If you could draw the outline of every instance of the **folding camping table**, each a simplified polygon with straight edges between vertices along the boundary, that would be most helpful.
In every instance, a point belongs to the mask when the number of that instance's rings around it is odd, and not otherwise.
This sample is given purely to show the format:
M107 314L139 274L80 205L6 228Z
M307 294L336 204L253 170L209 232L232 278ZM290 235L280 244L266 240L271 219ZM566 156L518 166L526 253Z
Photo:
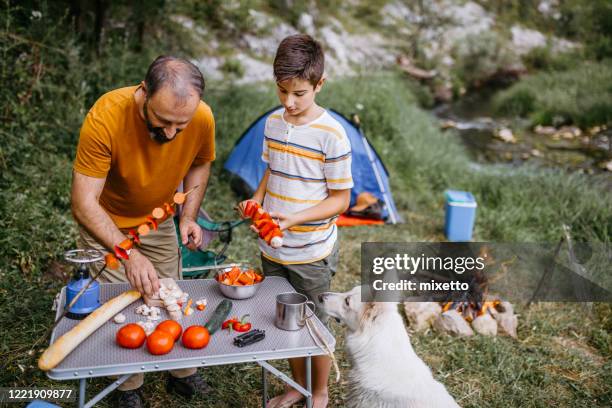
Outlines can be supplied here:
M79 380L79 407L91 407L128 379L131 374L194 367L203 367L228 364L256 362L262 367L263 407L266 407L267 393L266 372L271 373L306 396L308 408L312 404L311 381L311 356L326 354L314 341L305 327L297 331L283 331L274 326L276 294L295 291L286 279L279 277L267 277L253 298L242 300L232 300L233 306L230 316L249 314L253 328L265 330L266 336L264 340L242 348L233 345L233 338L238 334L220 330L212 336L207 347L199 350L191 350L184 347L178 341L170 353L160 356L150 355L145 346L138 349L124 349L115 344L116 332L121 325L115 324L111 319L86 339L55 368L46 374L53 380ZM191 316L183 316L181 324L184 328L195 324L204 325L223 297L215 281L211 279L178 280L179 286L195 300L206 298L208 305L204 311L195 310ZM302 387L285 374L269 364L268 360L285 359L295 357L306 357L306 388ZM120 376L100 392L86 403L86 382L89 377ZM102 303L128 289L129 284L101 284L100 293ZM76 325L78 321L64 318L52 333L51 342ZM124 310L128 323L143 320L141 316L135 314L135 309L144 302L139 299ZM331 348L335 348L335 339L320 321L314 317L314 322ZM60 305L64 304L65 288L61 292ZM166 318L166 312L162 309L162 319Z

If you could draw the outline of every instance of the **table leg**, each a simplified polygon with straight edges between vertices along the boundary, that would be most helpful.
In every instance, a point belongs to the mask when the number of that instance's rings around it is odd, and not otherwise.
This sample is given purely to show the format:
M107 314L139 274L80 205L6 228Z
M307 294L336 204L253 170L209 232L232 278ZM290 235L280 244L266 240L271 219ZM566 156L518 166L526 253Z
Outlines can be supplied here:
M267 372L271 373L287 384L295 389L303 395L307 397L312 396L311 392L307 390L287 375L283 373L265 361L258 361L257 363L266 368Z
M132 374L125 374L105 388L85 404L84 408L92 408L101 400L107 395L117 388L127 380Z
M310 395L307 396L306 405L307 408L312 408L312 393L311 372L311 366L312 364L311 357L310 355L306 357L306 388Z
M86 378L81 378L79 381L79 405L78 403L79 408L83 408L85 404L86 398Z
M262 396L262 407L265 408L267 407L267 384L266 369L263 365L262 368L262 383L263 387Z

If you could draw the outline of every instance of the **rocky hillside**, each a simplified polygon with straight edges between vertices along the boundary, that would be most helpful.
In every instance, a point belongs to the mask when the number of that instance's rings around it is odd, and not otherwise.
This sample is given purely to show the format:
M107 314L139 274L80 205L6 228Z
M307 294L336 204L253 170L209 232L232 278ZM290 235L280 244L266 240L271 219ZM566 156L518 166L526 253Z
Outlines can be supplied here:
M267 80L271 78L271 63L278 43L288 35L300 32L311 34L325 45L328 75L332 77L361 74L384 68L399 66L415 77L430 79L438 99L446 99L465 92L466 88L500 77L521 75L526 70L525 59L536 50L559 53L580 47L579 43L555 35L554 24L562 18L562 11L556 0L532 1L536 15L524 23L518 23L519 18L512 15L510 7L498 10L486 1L439 0L425 1L377 1L355 0L332 3L333 7L322 2L299 2L285 0L260 3L244 1L220 2L211 20L210 11L199 12L186 8L184 14L178 13L171 16L173 21L183 27L192 40L197 63L210 79L230 78L240 83ZM539 20L550 23L541 25L544 29L533 28Z

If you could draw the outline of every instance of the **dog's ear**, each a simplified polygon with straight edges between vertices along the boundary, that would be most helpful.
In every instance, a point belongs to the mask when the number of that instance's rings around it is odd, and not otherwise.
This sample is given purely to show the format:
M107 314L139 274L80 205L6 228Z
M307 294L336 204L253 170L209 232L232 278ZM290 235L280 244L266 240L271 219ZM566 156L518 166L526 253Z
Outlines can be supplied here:
M380 308L381 310L382 305L381 303L371 302L367 302L364 306L359 321L359 329L362 330L368 325L374 323L380 313Z

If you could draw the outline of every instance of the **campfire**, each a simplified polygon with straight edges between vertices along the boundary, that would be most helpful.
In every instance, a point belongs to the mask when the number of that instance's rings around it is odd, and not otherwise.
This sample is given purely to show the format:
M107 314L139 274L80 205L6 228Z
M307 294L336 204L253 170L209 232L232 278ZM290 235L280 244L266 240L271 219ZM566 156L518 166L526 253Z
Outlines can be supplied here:
M460 299L447 299L441 302L404 302L404 309L412 331L424 331L431 327L440 332L458 336L472 336L474 332L484 335L496 336L499 332L517 339L518 316L514 313L511 303L500 299L489 292L489 286L499 279L508 272L508 267L513 261L500 263L499 273L491 278L482 273L474 273L470 281L470 291L465 293ZM490 266L496 263L487 246L483 246L478 255L486 259L486 265Z
M470 336L475 333L494 336L500 333L516 338L517 334L518 318L514 313L512 305L508 302L497 299L488 299L481 302L473 301L421 302L404 302L404 309L412 330L417 331L425 331L431 327L440 332L458 336Z
M432 327L437 331L459 336L471 336L476 332L480 334L494 336L500 333L516 338L517 334L518 319L514 312L511 304L489 294L488 289L491 282L484 274L475 274L470 283L471 291L458 300L448 300L440 302L404 302L404 308L412 330L421 331Z
M465 301L461 302L456 302L450 301L442 304L442 313L451 310L457 310L467 322L472 322L476 317L484 315L486 313L495 313L490 310L495 308L502 303L498 300L492 300L494 301L476 302L469 302Z

